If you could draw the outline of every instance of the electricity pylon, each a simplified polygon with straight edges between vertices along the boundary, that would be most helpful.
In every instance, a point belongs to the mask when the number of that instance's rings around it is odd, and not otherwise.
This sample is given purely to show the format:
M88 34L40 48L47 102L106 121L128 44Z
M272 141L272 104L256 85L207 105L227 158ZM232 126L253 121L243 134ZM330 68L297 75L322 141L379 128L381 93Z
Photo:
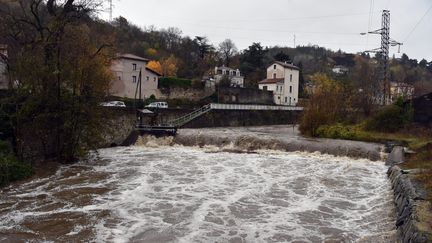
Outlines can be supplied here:
M383 105L389 104L391 100L390 97L389 67L389 46L398 46L398 53L400 50L400 45L403 45L403 43L398 42L390 38L390 10L383 10L382 15L382 19L381 28L377 30L367 32L370 34L377 34L381 35L381 47L366 51L367 52L377 53L378 55L381 77L380 87L382 88L378 95L379 103ZM364 35L367 33L362 33L360 34Z

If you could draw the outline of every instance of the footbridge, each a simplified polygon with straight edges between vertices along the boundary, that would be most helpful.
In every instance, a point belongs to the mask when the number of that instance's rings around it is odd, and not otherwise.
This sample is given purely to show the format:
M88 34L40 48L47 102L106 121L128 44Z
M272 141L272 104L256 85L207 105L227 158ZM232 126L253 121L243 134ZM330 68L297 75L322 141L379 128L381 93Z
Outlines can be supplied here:
M276 111L302 111L304 107L292 106L263 105L247 104L229 104L215 103L211 103L203 106L202 107L180 117L167 121L162 124L158 124L153 126L150 126L142 124L138 124L135 126L135 130L145 133L164 133L172 135L175 134L177 129L180 128L188 123L209 112L212 110L239 110L237 111L246 110L257 111L261 110Z

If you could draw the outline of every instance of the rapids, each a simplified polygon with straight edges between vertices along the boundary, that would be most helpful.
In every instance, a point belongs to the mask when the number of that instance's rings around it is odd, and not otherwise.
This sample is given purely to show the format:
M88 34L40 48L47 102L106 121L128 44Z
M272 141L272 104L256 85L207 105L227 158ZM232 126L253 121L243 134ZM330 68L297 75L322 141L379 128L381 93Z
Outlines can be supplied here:
M383 162L332 156L315 153L285 152L268 150L259 150L252 153L235 153L225 152L216 147L191 147L159 145L109 148L98 150L89 160L60 168L55 175L30 181L17 186L4 189L0 195L0 242L249 242L394 242L396 233L392 193L389 182L386 178L386 167Z

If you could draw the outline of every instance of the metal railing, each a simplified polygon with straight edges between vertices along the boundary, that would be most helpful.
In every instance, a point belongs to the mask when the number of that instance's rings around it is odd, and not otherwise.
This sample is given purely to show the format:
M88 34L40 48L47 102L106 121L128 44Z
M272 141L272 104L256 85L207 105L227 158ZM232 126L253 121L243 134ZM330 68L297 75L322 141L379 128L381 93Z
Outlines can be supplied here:
M180 127L184 125L198 117L212 110L274 110L297 111L302 111L304 107L290 106L282 106L260 105L236 104L210 103L192 112L180 117L167 122L167 126Z
M171 126L178 127L180 127L191 121L196 118L206 113L211 110L210 104L208 104L196 110L183 116L170 121L167 123Z
M211 109L228 110L284 110L299 111L303 110L303 107L291 106L285 106L265 105L244 104L227 104L215 103L211 103L210 106Z

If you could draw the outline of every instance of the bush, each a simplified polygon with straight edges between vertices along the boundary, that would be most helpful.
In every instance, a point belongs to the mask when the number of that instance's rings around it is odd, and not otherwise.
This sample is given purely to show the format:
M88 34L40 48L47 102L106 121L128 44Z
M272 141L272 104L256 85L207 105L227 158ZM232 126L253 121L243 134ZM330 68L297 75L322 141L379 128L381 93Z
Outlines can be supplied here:
M299 128L302 134L310 136L317 136L317 130L320 126L332 124L336 123L346 118L347 99L343 85L323 74L316 74L311 77L316 86L315 91L310 97L309 101L302 114L299 124Z
M333 138L338 138L350 140L356 139L358 136L358 132L355 127L347 126L344 125L340 123L336 123L338 124L330 125L323 125L319 127L316 131L316 135L320 137Z
M394 132L402 128L411 121L412 115L412 111L411 107L405 107L398 105L392 105L386 107L377 113L377 114L367 121L365 127L367 130L383 132Z
M162 77L160 78L159 79L159 88L180 87L187 88L188 88L192 86L192 80L173 77Z
M30 164L21 161L16 158L13 153L10 144L4 141L0 141L0 186L4 186L13 181L26 178L32 175L32 168Z

